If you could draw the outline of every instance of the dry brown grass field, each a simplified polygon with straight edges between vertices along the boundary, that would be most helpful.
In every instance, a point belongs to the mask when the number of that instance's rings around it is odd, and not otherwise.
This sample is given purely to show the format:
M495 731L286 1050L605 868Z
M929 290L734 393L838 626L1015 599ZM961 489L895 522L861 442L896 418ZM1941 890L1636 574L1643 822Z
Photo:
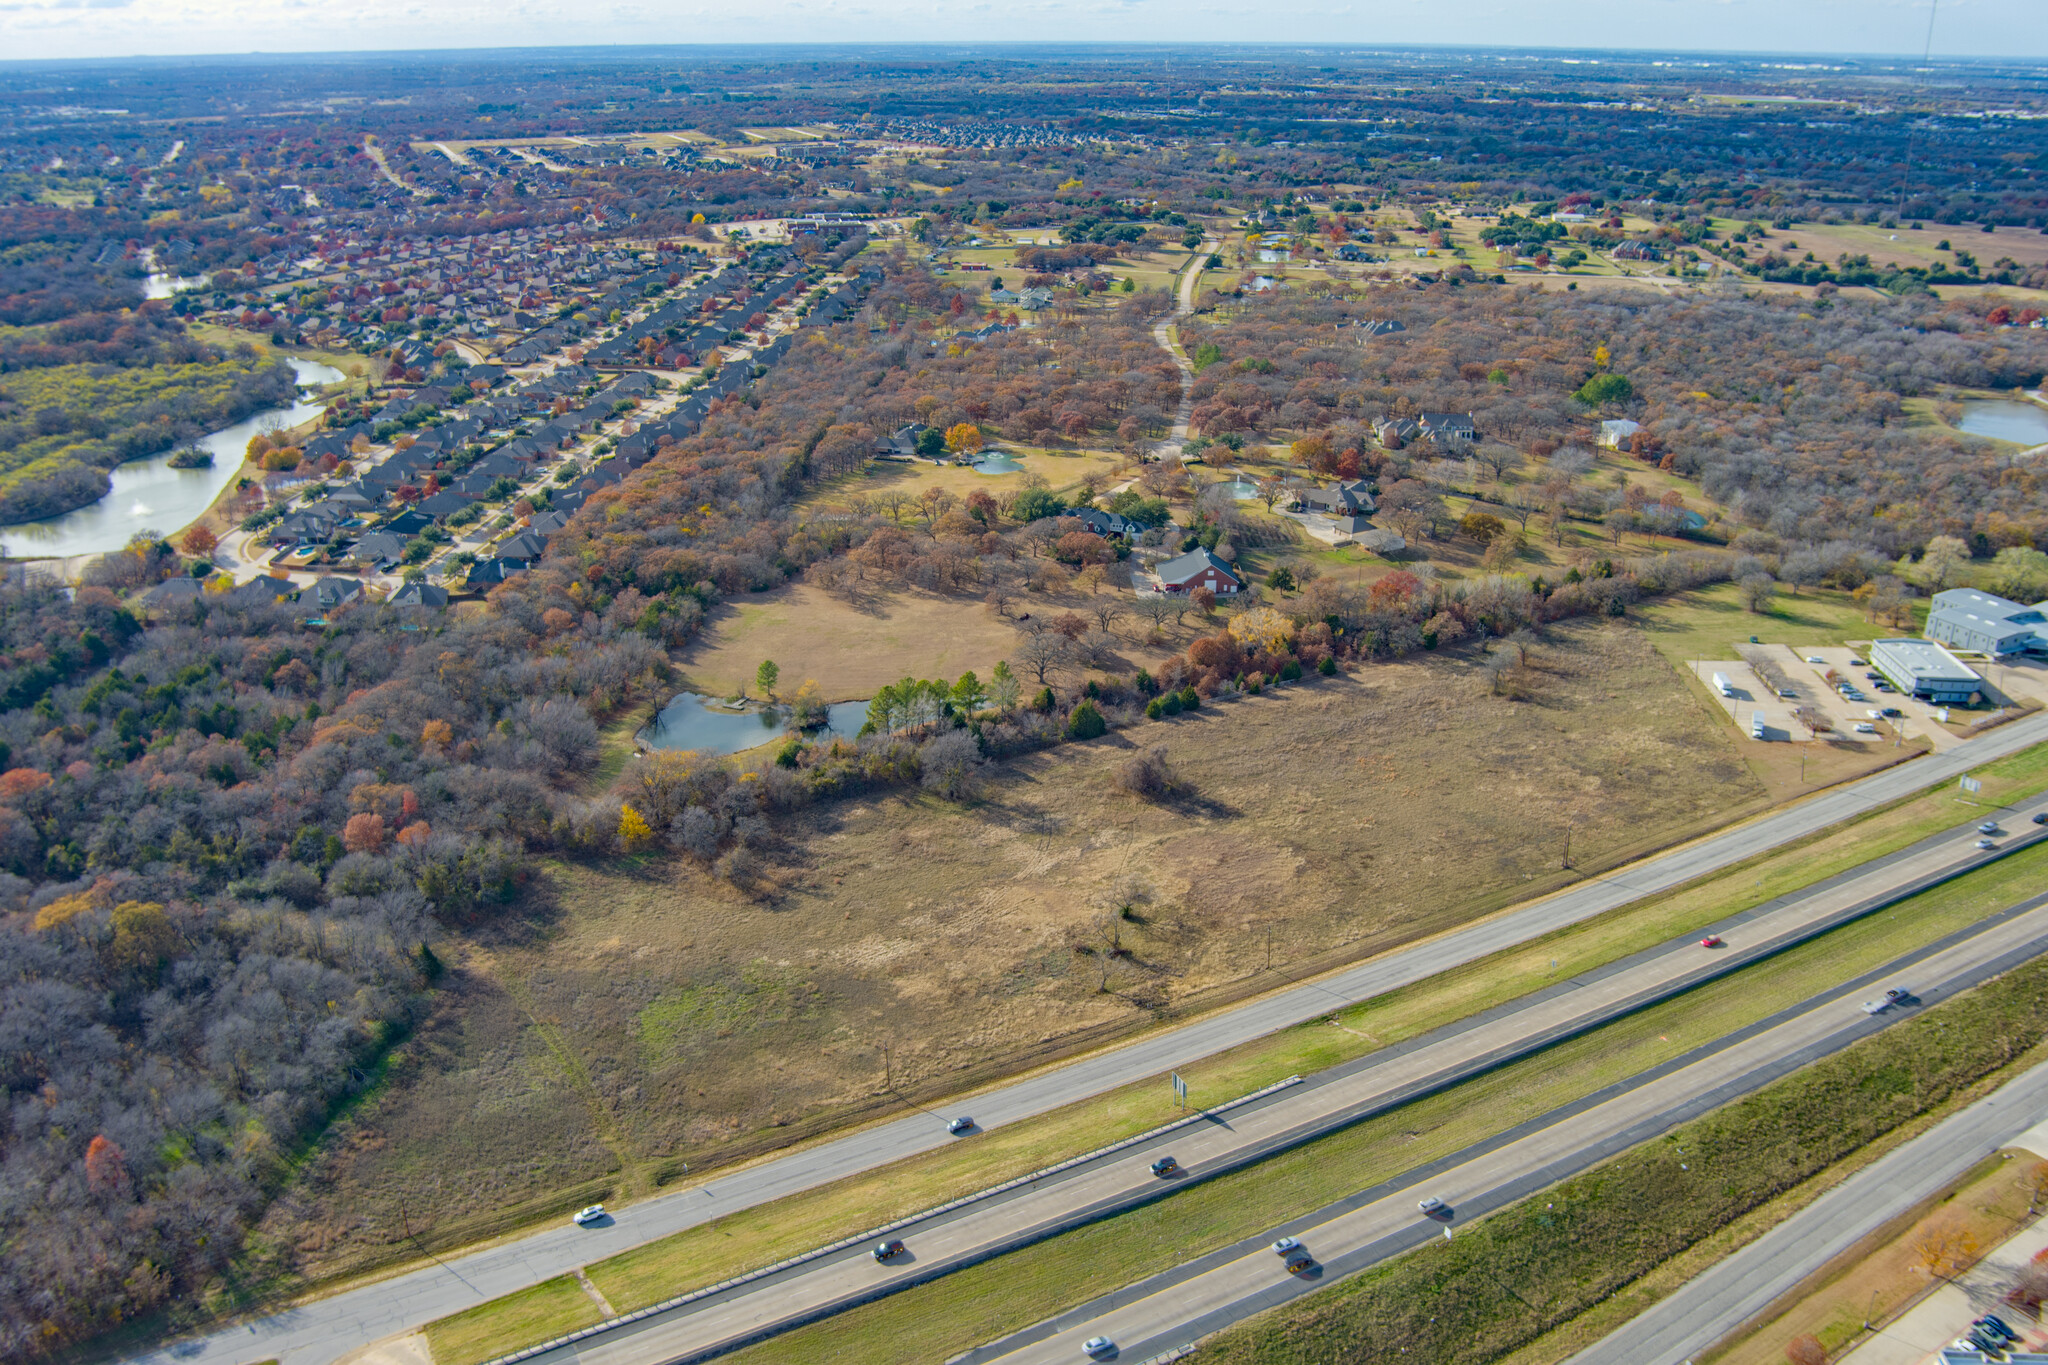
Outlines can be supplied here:
M1491 695L1472 654L1432 655L1234 703L1019 760L991 774L984 799L961 806L894 792L818 807L786 827L766 893L752 900L689 866L665 861L551 867L523 914L448 947L452 983L433 1018L399 1050L389 1080L331 1130L263 1231L316 1275L396 1252L406 1231L449 1244L606 1191L643 1192L682 1170L737 1159L882 1109L885 1067L905 1094L935 1096L1149 1026L1163 1010L1203 1008L1439 931L1761 807L1765 793L1736 755L1733 736L1693 701L1638 627L1601 622L1563 627L1533 655L1526 700ZM1117 792L1111 776L1136 745L1163 744L1191 790L1172 804L1148 805ZM1560 871L1568 829L1574 873Z
M744 682L750 687L760 661L772 658L781 669L781 691L792 692L806 680L815 680L828 700L867 699L882 685L908 675L954 679L970 668L986 679L994 663L1010 654L1018 637L1015 627L972 600L907 590L880 593L854 601L803 583L766 593L750 595L725 604L679 661L684 685L714 695L728 695Z

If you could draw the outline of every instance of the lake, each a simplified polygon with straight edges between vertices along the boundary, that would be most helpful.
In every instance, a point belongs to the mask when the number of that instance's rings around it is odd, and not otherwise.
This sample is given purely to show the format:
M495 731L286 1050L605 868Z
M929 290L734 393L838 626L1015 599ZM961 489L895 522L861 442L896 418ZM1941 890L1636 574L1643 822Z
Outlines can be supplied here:
M2033 446L2048 443L2048 409L2029 402L1997 400L1964 402L1960 429L1967 433Z
M264 411L194 442L215 454L213 466L203 469L174 469L169 466L170 451L113 468L109 493L95 503L49 519L0 528L0 554L17 559L102 554L121 549L139 530L150 529L169 537L196 521L242 470L248 441L261 430L273 425L294 426L319 415L324 405L302 399L291 407ZM347 378L338 368L315 362L290 359L301 386L330 384Z
M771 742L785 733L787 713L779 708L730 708L723 700L683 692L659 713L654 723L635 736L639 742L652 749L689 750L721 754L735 753ZM865 722L869 702L862 700L832 704L828 709L828 725L807 733L807 739L854 738Z

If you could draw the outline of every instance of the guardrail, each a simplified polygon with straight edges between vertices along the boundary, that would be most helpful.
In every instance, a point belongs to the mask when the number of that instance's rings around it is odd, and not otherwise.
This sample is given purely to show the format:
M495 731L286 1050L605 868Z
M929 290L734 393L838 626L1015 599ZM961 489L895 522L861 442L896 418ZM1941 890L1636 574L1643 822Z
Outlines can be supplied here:
M986 1200L1152 1140L1300 1084L1304 1077L1297 1074L1214 1107L1196 1110L1165 1125L1132 1136L843 1239L611 1319L487 1361L483 1365L514 1365L690 1304L895 1233L931 1219Z

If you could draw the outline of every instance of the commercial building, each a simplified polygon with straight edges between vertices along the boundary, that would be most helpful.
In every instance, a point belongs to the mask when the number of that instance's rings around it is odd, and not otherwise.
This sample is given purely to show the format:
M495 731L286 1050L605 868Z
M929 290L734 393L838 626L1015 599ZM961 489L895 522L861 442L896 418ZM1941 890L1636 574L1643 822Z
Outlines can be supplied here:
M1928 638L1961 649L1993 655L2024 654L2048 655L2048 603L2029 606L1985 592L1964 588L1944 591L1933 596L1925 633Z
M1871 665L1901 691L1917 698L1941 704L1966 704L1977 699L1982 687L1982 679L1940 644L1928 640L1889 639L1873 642L1869 656Z

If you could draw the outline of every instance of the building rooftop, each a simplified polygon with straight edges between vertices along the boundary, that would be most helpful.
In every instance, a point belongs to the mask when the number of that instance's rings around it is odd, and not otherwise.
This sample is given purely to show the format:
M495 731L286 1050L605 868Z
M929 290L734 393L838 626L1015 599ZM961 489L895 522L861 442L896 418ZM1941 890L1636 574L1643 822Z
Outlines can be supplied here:
M1873 642L1872 654L1883 653L1887 660L1909 670L1918 678L1929 681L1950 680L1961 682L1979 682L1980 676L1944 647L1932 641L1913 639L1886 639Z

